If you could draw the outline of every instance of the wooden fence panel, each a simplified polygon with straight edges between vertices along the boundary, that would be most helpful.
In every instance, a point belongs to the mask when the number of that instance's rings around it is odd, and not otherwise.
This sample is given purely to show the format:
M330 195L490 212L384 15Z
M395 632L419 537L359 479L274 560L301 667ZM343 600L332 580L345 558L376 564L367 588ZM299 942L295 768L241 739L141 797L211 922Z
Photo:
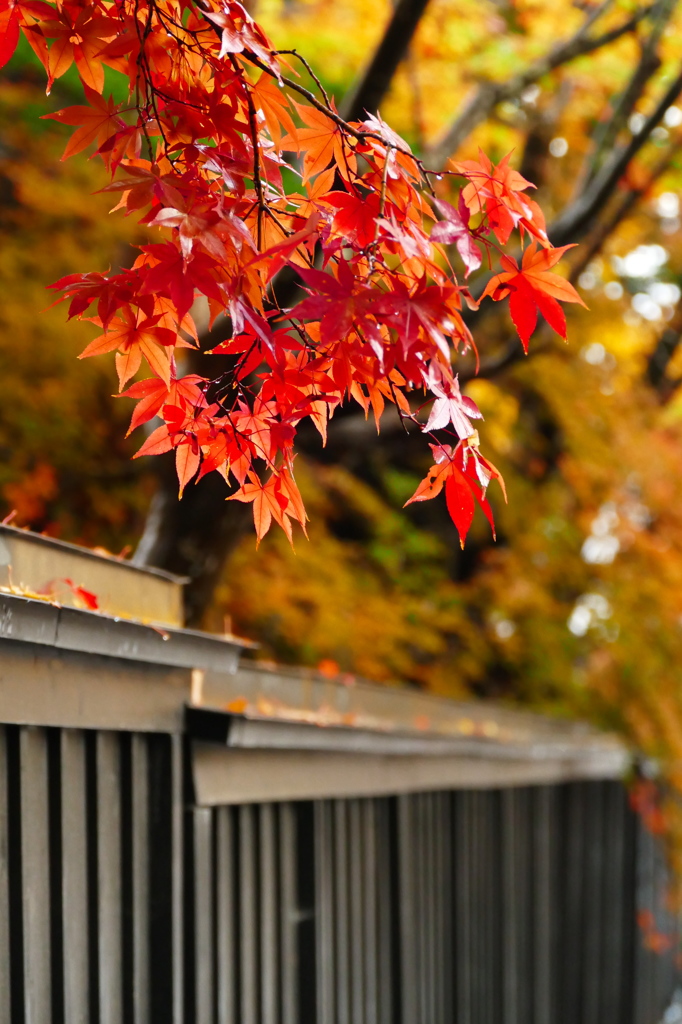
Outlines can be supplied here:
M193 806L183 785L183 748L171 736L14 727L0 727L0 1024L604 1024L658 1024L677 980L675 962L676 922L667 901L667 874L661 847L630 809L624 788L613 782L585 782L495 791L466 791L207 808Z

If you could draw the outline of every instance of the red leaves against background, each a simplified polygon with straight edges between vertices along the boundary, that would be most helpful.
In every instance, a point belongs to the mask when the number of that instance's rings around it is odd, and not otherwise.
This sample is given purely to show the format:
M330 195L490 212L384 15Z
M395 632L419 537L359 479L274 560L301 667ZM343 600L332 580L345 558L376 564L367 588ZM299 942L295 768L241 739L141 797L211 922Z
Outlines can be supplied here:
M569 281L550 271L570 245L555 249L542 249L538 251L534 241L524 252L521 268L512 257L502 256L501 262L506 271L494 276L488 283L482 297L490 296L497 301L508 297L511 316L526 352L530 338L536 326L539 312L558 335L566 340L566 318L558 300L585 304Z
M426 501L444 490L447 507L463 543L478 505L493 525L485 490L497 471L479 452L471 421L481 416L474 402L460 391L452 359L475 344L462 316L463 304L473 302L448 263L451 254L469 275L509 242L514 231L533 240L519 266L506 254L483 296L509 301L511 315L525 349L540 314L564 338L566 323L559 301L581 301L570 284L551 270L565 250L549 246L542 212L527 194L530 184L504 160L495 165L485 156L451 165L465 183L459 195L449 179L436 186L404 141L377 115L347 125L327 98L301 97L301 85L243 6L233 0L66 0L0 0L0 64L9 60L22 30L52 82L76 64L86 102L47 116L74 129L63 158L92 146L113 177L104 190L118 194L117 209L136 214L155 236L127 270L71 275L56 284L73 315L93 322L101 331L80 357L114 352L121 393L137 402L129 430L159 419L137 456L174 451L180 492L193 479L217 471L233 489L229 497L252 505L258 541L275 521L291 540L294 519L305 531L306 515L293 475L295 436L300 422L309 417L325 440L328 422L342 402L353 400L379 421L387 402L413 421L425 400L434 402L422 430L438 434L433 467L410 501ZM227 316L233 332L214 349L231 368L213 381L181 373L176 350L197 344L191 310L200 299L212 323ZM305 296L290 310L279 309L271 287L272 278L287 264L301 277ZM128 78L130 101L119 104L103 95L106 66ZM288 187L293 173L300 176L300 186Z
M487 487L493 478L502 483L500 474L490 462L482 457L473 443L461 442L453 449L445 445L430 445L435 462L413 495L405 504L432 499L438 495L444 487L448 512L458 531L462 549L473 520L476 504L480 506L490 524L494 538L495 532L492 510L486 496Z

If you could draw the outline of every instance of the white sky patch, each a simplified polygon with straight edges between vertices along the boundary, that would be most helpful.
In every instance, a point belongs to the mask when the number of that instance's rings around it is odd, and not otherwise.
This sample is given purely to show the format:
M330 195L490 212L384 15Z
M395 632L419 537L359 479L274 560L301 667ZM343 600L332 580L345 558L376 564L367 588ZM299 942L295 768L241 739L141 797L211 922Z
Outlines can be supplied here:
M603 565L611 564L620 550L620 542L615 533L620 521L615 505L610 501L601 506L591 525L590 534L584 541L581 551L581 557L586 564Z
M656 201L656 208L659 216L665 218L674 218L678 217L680 210L680 204L678 194L669 191L661 194Z
M590 628L610 618L612 613L611 605L603 595L596 593L585 593L578 598L568 620L568 628L573 635L580 637L584 636Z
M612 300L617 300L622 298L624 291L622 284L618 281L608 281L604 287L604 293L606 297Z
M551 155L557 158L562 158L568 153L569 145L567 140L563 137L554 137L549 144L549 150Z
M666 110L663 119L665 125L671 128L678 127L682 122L682 110L678 107L673 105Z
M652 299L661 306L674 306L678 303L681 294L680 289L676 284L667 282L657 282L648 285L647 292Z
M663 314L661 307L647 292L638 292L633 296L631 301L632 307L642 318L648 321L653 322L660 320Z
M593 342L581 349L580 354L581 358L589 364L594 366L603 364L607 354L605 347L600 342Z
M642 279L650 278L655 276L668 259L668 252L660 244L640 245L622 257L612 256L612 265L617 274L622 277Z

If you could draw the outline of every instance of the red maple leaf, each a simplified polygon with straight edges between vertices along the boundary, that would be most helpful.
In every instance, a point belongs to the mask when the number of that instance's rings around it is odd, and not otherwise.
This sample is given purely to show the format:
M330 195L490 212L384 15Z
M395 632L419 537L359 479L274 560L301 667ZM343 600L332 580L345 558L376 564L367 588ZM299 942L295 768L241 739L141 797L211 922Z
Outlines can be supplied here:
M444 244L455 244L459 254L466 267L466 277L472 271L478 269L482 262L482 254L480 249L475 243L468 226L470 212L464 202L460 202L460 210L455 209L449 202L435 198L434 204L444 219L435 224L431 234L431 241Z
M361 325L376 302L382 300L383 294L354 276L350 267L344 260L338 264L338 278L314 269L296 268L308 287L309 297L303 300L296 308L296 315L300 318L321 318L321 338L324 343L332 342L345 336L354 325Z
M143 355L153 371L170 387L170 347L175 343L176 335L172 330L158 326L159 317L144 317L129 307L125 307L118 316L114 318L106 331L89 343L78 358L86 358L116 350L116 364L121 390L140 367Z
M430 445L436 461L405 506L434 498L445 488L446 503L449 514L458 531L462 548L473 520L476 502L480 506L489 522L495 536L494 521L491 507L486 497L486 486L494 476L501 482L501 477L495 468L478 454L473 446L460 443L454 450L445 445Z
M38 0L31 0L21 4L22 12L28 21L27 39L48 72L48 94L54 81L64 75L74 61L83 85L101 94L104 84L104 72L101 59L101 52L108 41L115 37L119 26L113 18L104 17L86 4L76 3L59 5L55 8ZM45 40L54 40L48 51Z
M20 32L19 15L19 8L8 0L3 0L0 4L0 67L4 66L14 54L18 41Z
M588 308L568 280L550 271L571 245L553 249L538 249L535 240L524 252L521 267L510 256L502 256L501 262L506 271L494 276L488 283L481 297L490 296L497 302L509 296L510 313L526 353L530 338L537 324L538 312L542 315L551 327L565 340L566 336L566 318L558 300L577 303Z

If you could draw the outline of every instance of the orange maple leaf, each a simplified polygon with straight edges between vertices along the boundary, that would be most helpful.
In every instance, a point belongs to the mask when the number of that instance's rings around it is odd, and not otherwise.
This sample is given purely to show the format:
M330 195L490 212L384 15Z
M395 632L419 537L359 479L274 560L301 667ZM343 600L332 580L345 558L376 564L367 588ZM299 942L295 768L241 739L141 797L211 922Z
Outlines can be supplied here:
M100 94L104 86L104 73L100 55L106 44L116 36L117 24L113 19L92 13L92 8L78 4L64 4L55 9L36 3L27 3L24 11L28 24L27 38L48 73L48 94L54 81L64 75L74 61L83 84ZM48 19L40 17L45 6L49 12ZM46 43L49 39L54 40L48 51ZM34 18L39 24L30 24Z
M296 128L290 112L290 104L288 99L281 89L276 85L271 76L264 72L258 81L252 88L252 93L255 105L262 112L273 142L279 146L282 138L282 129L291 134L296 134Z
M183 443L180 443L176 449L176 468L179 484L179 489L178 498L181 499L186 486L196 474L199 468L200 462L200 453L196 441L192 438L186 438Z
M305 531L305 522L307 518L298 489L289 470L285 468L273 473L264 485L254 472L250 472L248 479L237 492L229 496L229 500L236 500L247 503L253 501L253 513L258 545L270 528L273 518L284 531L290 543L293 543L291 517L297 519Z
M78 358L85 358L117 350L116 364L121 390L140 367L143 355L153 372L165 382L166 388L170 388L170 353L177 336L172 330L158 326L159 317L144 318L127 306L114 318L106 331L89 343Z
M509 166L510 152L496 165L479 149L479 161L471 160L451 163L455 172L467 178L469 182L462 191L462 198L473 215L485 211L490 226L501 244L506 244L513 229L521 224L546 243L545 225L538 206L521 194L528 188L536 188L518 172ZM539 215L543 223L534 224L533 220Z
M285 151L304 152L303 182L305 183L314 175L323 171L334 161L344 177L356 170L356 160L355 155L348 145L338 125L325 114L315 108L293 103L307 127L296 129L281 140L280 146Z
M99 150L114 134L127 127L118 114L118 108L111 95L107 101L95 91L84 85L84 89L89 105L68 107L51 114L43 115L45 119L53 119L68 125L81 126L73 133L66 147L61 159L64 160L86 148L95 141Z

